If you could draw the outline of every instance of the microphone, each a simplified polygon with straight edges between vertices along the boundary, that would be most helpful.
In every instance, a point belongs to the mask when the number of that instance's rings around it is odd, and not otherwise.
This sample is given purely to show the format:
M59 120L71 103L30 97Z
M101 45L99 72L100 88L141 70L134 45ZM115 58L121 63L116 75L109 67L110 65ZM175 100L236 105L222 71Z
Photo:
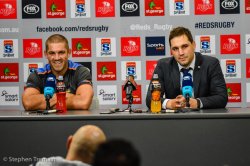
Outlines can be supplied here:
M134 79L134 76L133 75L129 75L126 80L125 84L124 85L124 89L126 93L126 99L128 99L129 100L132 95L132 91L136 90L137 85Z
M124 110L129 110L130 114L132 111L131 106L133 102L133 98L132 91L136 90L137 85L134 79L134 76L133 75L129 75L126 80L125 85L124 83L124 87L123 91L124 89L126 93L126 98L129 102L128 104L128 108Z
M46 101L46 108L47 110L51 108L50 107L49 100L51 99L55 92L56 80L55 76L53 74L49 74L46 80L46 82L44 88L44 94Z
M190 73L185 73L184 75L183 73L182 88L182 95L185 97L186 101L186 106L189 107L190 107L189 100L192 96L193 92L193 86L192 77Z
M47 98L49 99L53 97L51 96L53 96L55 92L56 80L54 75L53 74L49 74L46 80L46 81L44 89L44 95L47 100Z

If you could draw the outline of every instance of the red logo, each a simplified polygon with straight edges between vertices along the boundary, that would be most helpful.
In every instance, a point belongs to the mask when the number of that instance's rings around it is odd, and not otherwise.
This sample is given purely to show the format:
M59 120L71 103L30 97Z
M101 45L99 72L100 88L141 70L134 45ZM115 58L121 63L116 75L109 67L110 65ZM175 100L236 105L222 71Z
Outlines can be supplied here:
M234 34L236 35L222 35L220 36L221 44L221 54L240 54L240 35L238 34Z
M114 17L115 15L115 1L113 0L97 0L99 1L95 1L96 13L96 17Z
M164 16L164 0L145 0L145 16Z
M42 39L23 39L23 54L24 58L42 58Z
M16 0L1 0L0 3L0 19L17 19L17 4Z
M228 98L228 102L241 102L241 84L239 83L228 83L226 84L227 88Z
M47 18L66 18L66 7L65 0L46 0L46 8Z
M157 61L146 61L146 80L151 80L151 79L153 75L153 71L154 73L155 68L157 65Z
M136 89L136 90L132 92L133 98L133 104L142 104L141 88L141 87L142 86L137 84ZM124 85L122 85L122 99L122 104L128 104L128 100L126 98L126 94L125 90L123 90L124 89Z
M250 13L250 0L245 0L245 13Z
M97 62L97 80L99 81L112 80L116 80L116 62Z
M195 15L206 15L213 14L215 13L214 0L195 0Z
M17 63L0 63L0 73L1 71L0 78L0 82L19 82L19 66L18 68L19 64Z
M72 57L91 57L91 38L72 38Z
M246 78L250 78L250 59L246 59Z
M140 56L141 53L140 48L140 37L121 37L121 56Z

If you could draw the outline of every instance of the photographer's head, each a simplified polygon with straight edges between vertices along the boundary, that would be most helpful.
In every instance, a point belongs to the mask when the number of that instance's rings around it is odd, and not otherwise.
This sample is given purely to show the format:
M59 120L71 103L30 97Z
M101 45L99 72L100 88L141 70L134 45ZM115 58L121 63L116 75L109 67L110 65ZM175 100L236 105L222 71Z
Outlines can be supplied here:
M114 139L103 143L99 146L96 152L94 159L93 166L139 166L140 164L140 157L138 152L131 143L125 140L121 139Z

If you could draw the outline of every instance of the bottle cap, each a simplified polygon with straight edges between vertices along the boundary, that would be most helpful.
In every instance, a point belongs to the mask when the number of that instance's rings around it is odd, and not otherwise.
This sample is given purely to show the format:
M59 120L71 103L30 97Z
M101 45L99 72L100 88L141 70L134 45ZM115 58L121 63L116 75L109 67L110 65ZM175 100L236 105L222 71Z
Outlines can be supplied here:
M155 73L153 76L153 79L158 79L158 77L159 79L158 74Z
M63 81L63 76L59 76L58 79L58 80Z

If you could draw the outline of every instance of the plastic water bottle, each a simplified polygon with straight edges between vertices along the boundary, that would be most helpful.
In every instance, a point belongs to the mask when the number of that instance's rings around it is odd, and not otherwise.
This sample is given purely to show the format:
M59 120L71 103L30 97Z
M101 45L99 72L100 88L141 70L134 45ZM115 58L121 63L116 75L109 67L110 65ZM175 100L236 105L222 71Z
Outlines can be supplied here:
M154 74L153 77L151 87L151 112L153 113L157 113L161 112L161 107L162 109L161 102L161 85L159 81L158 74Z
M57 94L56 92L57 99L56 108L59 113L63 113L67 112L66 99L66 87L64 82L63 81L63 76L59 76L58 79L57 83L56 84L56 90Z

